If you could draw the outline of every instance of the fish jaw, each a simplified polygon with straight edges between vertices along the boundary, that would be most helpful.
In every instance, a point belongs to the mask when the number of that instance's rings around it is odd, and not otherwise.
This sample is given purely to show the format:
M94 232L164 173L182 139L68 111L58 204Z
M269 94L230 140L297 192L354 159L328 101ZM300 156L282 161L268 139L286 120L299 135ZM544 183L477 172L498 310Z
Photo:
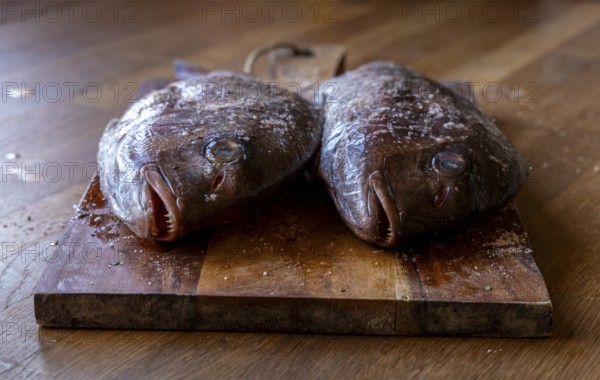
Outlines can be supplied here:
M401 212L397 210L393 195L382 171L378 170L369 176L368 181L369 186L367 195L369 218L369 224L367 228L368 236L365 240L373 242L381 246L388 247L392 247L398 245L400 240L402 228Z
M146 217L146 228L143 234L145 238L152 240L168 242L176 240L183 233L184 222L182 213L177 202L177 198L173 193L167 183L157 165L150 164L142 167L141 172L146 181L145 191L146 195L145 199Z

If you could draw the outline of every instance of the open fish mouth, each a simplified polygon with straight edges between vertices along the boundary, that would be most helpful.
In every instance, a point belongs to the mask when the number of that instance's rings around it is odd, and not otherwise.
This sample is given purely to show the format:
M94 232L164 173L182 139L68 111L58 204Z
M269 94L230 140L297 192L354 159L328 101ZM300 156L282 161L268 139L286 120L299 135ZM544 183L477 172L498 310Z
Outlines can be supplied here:
M159 169L157 165L146 165L140 170L148 185L146 190L148 199L147 228L146 234L147 238L154 240L167 242L176 240L180 236L183 229L183 216L177 204L177 198L171 190Z
M369 184L368 199L370 219L371 223L370 225L371 235L377 244L384 246L391 247L397 245L400 238L401 228L401 222L399 214L396 209L395 203L385 179L381 171L377 171L370 175L368 182Z

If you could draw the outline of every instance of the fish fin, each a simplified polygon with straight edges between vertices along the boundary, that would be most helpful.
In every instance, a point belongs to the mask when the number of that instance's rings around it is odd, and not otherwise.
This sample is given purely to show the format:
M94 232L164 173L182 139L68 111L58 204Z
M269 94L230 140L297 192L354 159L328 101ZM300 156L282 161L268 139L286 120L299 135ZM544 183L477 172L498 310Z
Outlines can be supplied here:
M206 74L208 71L194 66L190 63L179 59L175 59L173 63L175 77L180 80L196 77Z
M474 93L474 89L471 82L459 80L440 80L439 83L443 86L449 89L457 95L461 96L476 105L476 101Z

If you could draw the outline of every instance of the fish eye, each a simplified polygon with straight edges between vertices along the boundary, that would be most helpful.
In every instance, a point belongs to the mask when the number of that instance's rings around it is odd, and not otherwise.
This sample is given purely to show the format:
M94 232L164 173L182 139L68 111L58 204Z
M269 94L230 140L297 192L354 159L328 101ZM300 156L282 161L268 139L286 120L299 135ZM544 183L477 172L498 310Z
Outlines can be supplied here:
M466 166L466 162L462 155L455 152L447 151L443 151L438 153L433 157L432 161L432 165L435 171L439 174L443 176L450 177L459 175L465 170Z
M237 139L227 138L220 138L210 142L206 147L205 151L205 155L208 160L214 163L225 163L234 161L242 155L244 151L243 143Z

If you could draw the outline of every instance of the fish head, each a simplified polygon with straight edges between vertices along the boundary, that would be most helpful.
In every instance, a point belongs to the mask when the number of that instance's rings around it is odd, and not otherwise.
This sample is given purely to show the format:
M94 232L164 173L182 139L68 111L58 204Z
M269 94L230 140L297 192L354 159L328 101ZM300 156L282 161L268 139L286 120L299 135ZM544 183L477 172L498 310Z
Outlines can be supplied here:
M385 247L397 246L414 237L427 235L434 236L445 230L461 227L470 219L500 207L513 197L524 182L527 175L528 164L489 117L479 110L474 102L407 68L393 63L373 62L348 72L337 78L337 90L333 99L324 101L325 119L319 171L345 224L361 239Z
M410 238L435 231L460 230L469 219L489 212L500 207L516 194L527 176L528 166L525 160L503 136L474 131L469 137L432 144L427 147L404 147L400 153L389 153L383 157L373 157L380 164L365 174L367 184L365 202L368 215L365 234L376 244L389 247L396 246Z
M310 110L301 100L279 90L266 101L243 100L195 95L191 104L185 93L194 94L201 82L181 82L141 100L124 115L114 128L109 125L101 141L99 153L101 187L115 214L126 223L135 234L142 238L158 241L173 241L189 232L214 225L237 221L252 214L308 161L318 146L320 129ZM172 96L176 99L172 102L163 100Z
M246 200L254 197L253 192L259 191L253 178L262 178L259 167L249 157L257 158L250 139L230 134L216 134L179 146L175 149L162 149L156 152L156 162L142 166L140 180L144 182L139 187L146 193L143 198L147 212L145 223L131 223L146 229L137 233L153 240L164 241L172 241L193 230L212 225L237 220L246 209Z
M290 169L280 160L272 160L282 152L274 152L273 142L268 140L265 134L246 135L230 132L210 134L190 141L187 137L177 136L178 132L161 138L153 137L152 143L143 144L151 147L143 154L148 157L129 175L122 173L113 179L113 184L105 187L116 190L111 197L111 204L117 215L139 236L146 239L160 241L173 241L191 231L210 226L236 221L255 211L277 189L276 182L281 181L280 176ZM129 162L140 161L131 156L133 150L125 144L121 153L127 156Z
M515 195L527 177L528 164L510 143L503 134L491 131L488 124L467 129L468 133L454 133L441 138L441 132L430 138L424 138L418 143L403 143L402 131L387 131L383 133L375 133L367 128L357 128L355 133L348 137L348 141L325 151L334 153L332 158L324 157L334 164L324 168L334 184L330 190L342 219L357 236L366 241L385 247L397 246L416 236L451 230L461 229L468 220L499 208Z

